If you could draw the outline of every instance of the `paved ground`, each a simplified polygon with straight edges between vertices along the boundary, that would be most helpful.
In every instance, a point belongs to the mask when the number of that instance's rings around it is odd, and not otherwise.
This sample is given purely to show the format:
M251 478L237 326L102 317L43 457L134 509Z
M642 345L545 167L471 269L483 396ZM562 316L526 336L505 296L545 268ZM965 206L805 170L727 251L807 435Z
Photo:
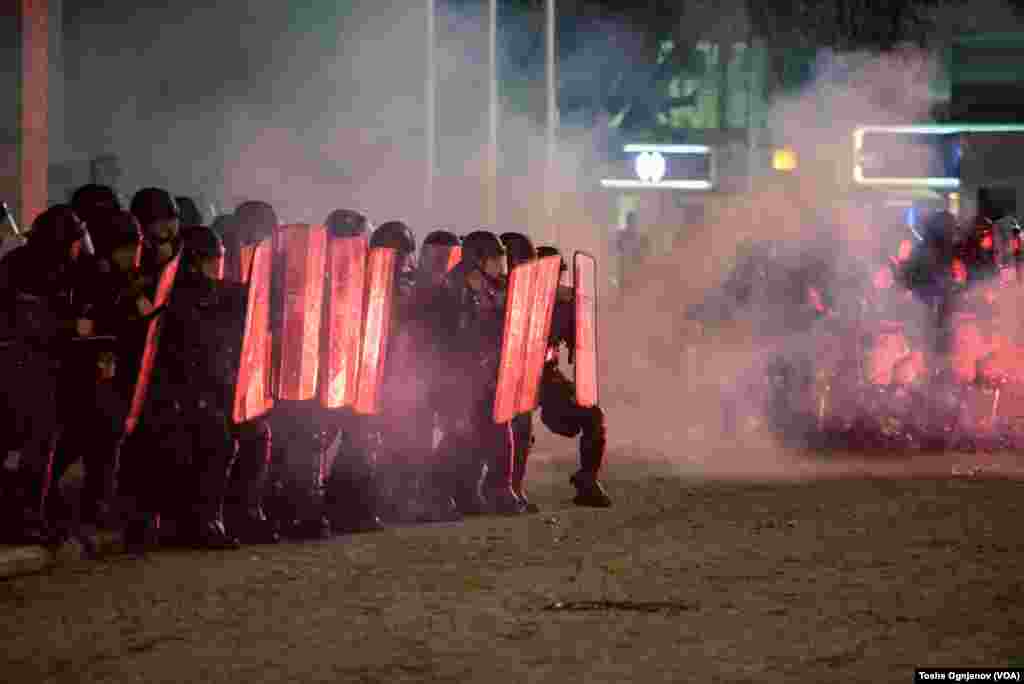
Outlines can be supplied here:
M834 466L759 483L709 478L709 464L761 460L776 467L795 457L749 448L733 452L679 446L672 462L620 443L611 449L609 483L618 505L608 511L576 510L568 503L571 457L558 442L542 438L532 496L546 512L523 518L480 518L459 524L389 530L375 535L220 553L162 552L143 560L113 555L100 561L65 564L43 574L0 581L0 682L483 682L828 681L910 681L914 665L1024 666L1024 484L1000 475L986 458L990 475L953 476L942 462L926 480L863 475L885 471L862 461L858 478L799 479L811 474L840 475L851 468Z

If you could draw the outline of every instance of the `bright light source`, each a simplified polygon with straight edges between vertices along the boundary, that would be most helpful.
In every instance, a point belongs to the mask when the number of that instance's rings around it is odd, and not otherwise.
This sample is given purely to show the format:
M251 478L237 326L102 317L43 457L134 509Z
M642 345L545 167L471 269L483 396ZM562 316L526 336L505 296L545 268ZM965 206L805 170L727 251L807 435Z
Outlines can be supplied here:
M956 189L960 187L960 180L956 178L874 178L868 179L864 177L861 165L855 165L854 170L854 180L859 184L865 185L927 187L939 189Z
M917 222L917 212L916 208L912 205L906 209L904 219L905 224L908 228L912 228L916 226Z
M658 182L649 182L638 180L601 179L601 186L607 188L632 189L671 189L694 190L711 190L713 186L711 182L702 180L666 180Z
M953 192L948 194L948 211L955 216L959 216L961 204L961 196L959 192Z
M652 144L629 144L624 147L625 153L638 153L647 152L667 154L709 154L711 150L709 146L701 145L674 145Z
M637 175L642 181L650 183L660 183L664 177L667 167L666 161L663 155L659 152L643 152L638 155L635 160L634 167Z
M952 135L968 133L1024 133L1024 124L950 124L944 125L927 124L923 125L891 126L862 126L855 129L853 133L856 158L860 158L863 147L865 133L899 133L923 135ZM854 168L854 179L856 183L865 185L896 186L921 186L939 189L955 189L961 186L958 178L930 178L926 177L910 178L878 178L866 179L863 174L863 167L857 163ZM958 149L958 154L962 155L962 150Z
M797 157L795 151L789 147L785 147L774 150L772 158L772 167L774 170L788 172L795 170L797 167Z

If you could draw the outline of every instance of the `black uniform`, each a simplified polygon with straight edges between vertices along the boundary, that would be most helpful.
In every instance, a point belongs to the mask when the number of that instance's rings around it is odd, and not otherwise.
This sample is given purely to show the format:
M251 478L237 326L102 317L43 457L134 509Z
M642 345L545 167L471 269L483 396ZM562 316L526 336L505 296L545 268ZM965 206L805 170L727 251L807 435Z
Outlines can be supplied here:
M364 416L358 416L349 408L323 412L322 426L325 444L338 445L332 462L325 456L323 463L325 472L324 495L325 509L333 530L349 533L375 531L384 527L379 517L381 505L378 487L375 458L379 447L379 436ZM329 234L337 238L362 238L372 227L367 218L359 212L346 209L332 211L325 222Z
M475 265L464 256L462 261L445 278L445 302L442 319L449 377L445 384L453 389L445 393L445 404L439 406L444 436L441 456L449 472L449 489L462 513L471 513L489 509L504 513L523 513L523 505L512 489L513 440L509 423L494 423L493 413L504 321L504 292L495 282L485 282L483 291L475 291L466 280ZM483 487L489 496L481 502L477 488L483 464L488 468Z
M7 375L0 385L0 441L5 448L1 453L18 452L17 463L10 459L5 463L2 519L0 523L6 536L12 540L40 541L44 532L41 522L51 484L52 453L59 431L57 395L62 363L66 357L78 313L70 279L75 251L84 234L82 224L68 207L60 205L44 212L34 223L28 244L9 253L0 263L0 365Z

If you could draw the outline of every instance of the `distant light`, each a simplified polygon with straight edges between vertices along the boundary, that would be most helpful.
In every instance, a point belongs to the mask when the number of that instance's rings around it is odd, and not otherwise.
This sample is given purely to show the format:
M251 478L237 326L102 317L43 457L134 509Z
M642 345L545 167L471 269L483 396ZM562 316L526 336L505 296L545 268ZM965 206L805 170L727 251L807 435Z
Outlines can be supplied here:
M906 209L905 214L905 224L908 228L912 228L916 226L917 222L917 211L915 206L911 205Z
M955 216L959 216L960 208L961 196L959 192L953 192L948 194L948 211Z
M859 184L866 185L926 187L940 189L956 189L960 187L960 180L956 178L929 178L925 177L911 178L874 178L868 179L864 177L862 165L855 165L854 170L854 180Z
M667 167L666 161L663 155L659 152L646 151L639 154L635 159L634 166L637 176L643 181L649 183L657 183L662 181L665 175Z
M657 144L627 144L624 148L625 153L638 153L647 152L667 154L709 154L711 150L710 146L700 145L679 145Z
M640 180L606 179L600 181L602 187L607 188L632 189L671 189L694 190L710 190L714 187L711 182L703 180L667 180L656 182L648 182Z
M783 147L774 150L772 158L772 168L777 171L791 172L797 168L797 157L795 151L789 147Z
M1024 124L926 124L924 125L890 126L863 126L855 128L853 133L855 152L855 156L859 157L863 147L864 137L867 133L898 133L929 135L951 135L967 133L1024 133ZM854 182L864 185L928 187L938 189L955 189L961 186L958 178L876 178L868 179L864 178L862 165L858 164L854 168ZM956 151L958 159L962 158L962 150L959 144Z

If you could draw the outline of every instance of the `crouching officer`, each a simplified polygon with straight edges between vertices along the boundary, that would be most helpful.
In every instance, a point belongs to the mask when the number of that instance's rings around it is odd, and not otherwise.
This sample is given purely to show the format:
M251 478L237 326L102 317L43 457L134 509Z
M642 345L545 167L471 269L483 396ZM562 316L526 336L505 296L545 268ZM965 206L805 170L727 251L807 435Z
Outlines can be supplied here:
M575 334L575 303L573 289L563 286L558 287L552 321L551 343L543 371L540 388L541 422L553 432L568 438L580 437L579 447L580 469L569 479L576 489L575 505L607 508L612 502L599 481L599 474L603 464L606 446L606 428L604 411L598 406L585 408L576 404L576 385L560 371L559 364L560 347L564 344L568 349L570 363L574 362ZM555 247L541 247L537 249L538 258L561 255ZM568 270L563 260L561 270Z

